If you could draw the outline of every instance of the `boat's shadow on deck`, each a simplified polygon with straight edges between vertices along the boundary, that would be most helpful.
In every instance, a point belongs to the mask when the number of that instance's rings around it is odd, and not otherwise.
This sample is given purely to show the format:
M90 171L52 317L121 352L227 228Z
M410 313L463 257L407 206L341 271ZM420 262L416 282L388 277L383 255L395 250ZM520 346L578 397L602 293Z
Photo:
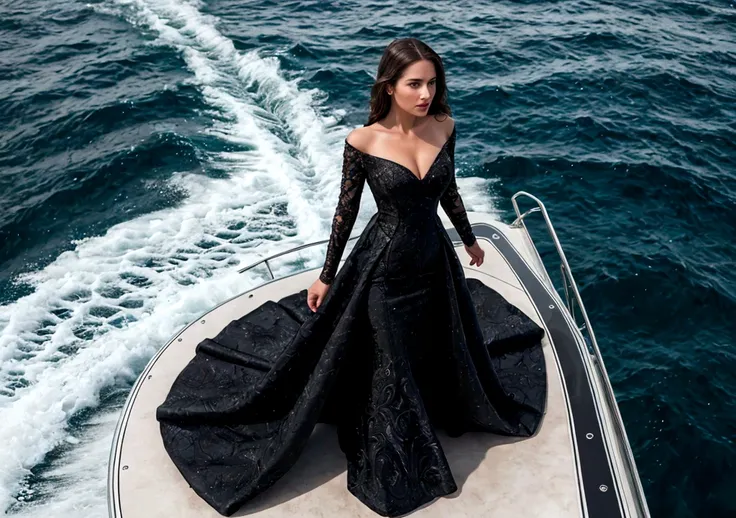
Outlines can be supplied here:
M269 489L246 504L232 516L247 516L254 513L278 506L318 488L346 471L346 459L339 447L334 426L319 424L315 429L303 453L289 472ZM451 438L439 431L438 435L459 490L446 498L458 498L468 477L474 472L483 461L489 449L498 445L513 443L524 439L483 433L467 433L458 438ZM345 484L329 484L319 495L319 499L325 498L336 501L354 497L349 493ZM319 505L319 500L314 500L311 505ZM341 494L334 494L335 489Z

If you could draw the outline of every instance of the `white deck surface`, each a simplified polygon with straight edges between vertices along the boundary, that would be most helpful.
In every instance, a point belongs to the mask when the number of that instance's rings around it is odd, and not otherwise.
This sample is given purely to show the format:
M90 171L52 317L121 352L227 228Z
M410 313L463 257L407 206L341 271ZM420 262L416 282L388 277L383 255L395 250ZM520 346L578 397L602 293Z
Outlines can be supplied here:
M545 337L544 348L548 379L547 411L538 435L522 440L484 434L472 433L453 439L440 434L440 439L459 487L455 494L433 501L410 515L418 517L515 517L567 518L581 516L578 488L569 427L560 378L552 349ZM228 323L260 305L267 299L275 300L308 287L320 270L312 270L270 284L268 288L244 294L222 305L181 332L148 367L143 374L128 415L124 413L117 451L112 454L112 515L130 518L203 518L220 516L190 489L164 450L154 411L164 400L175 378L192 357L196 346L203 338L215 336ZM334 428L318 424L305 451L292 469L270 489L245 505L235 516L280 517L378 517L346 490L346 461L338 446ZM456 248L467 277L477 278L498 292L537 323L543 325L529 300L510 268L490 243L481 238L480 243L486 254L482 268L468 267L469 259L462 246ZM505 233L532 265L534 261L520 231L510 230Z

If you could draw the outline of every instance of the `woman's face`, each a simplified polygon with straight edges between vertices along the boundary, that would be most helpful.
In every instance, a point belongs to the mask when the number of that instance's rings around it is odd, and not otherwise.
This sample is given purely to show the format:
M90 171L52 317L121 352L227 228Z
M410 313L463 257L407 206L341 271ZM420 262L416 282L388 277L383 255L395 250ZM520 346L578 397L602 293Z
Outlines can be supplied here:
M435 95L436 87L435 67L431 61L425 60L420 60L408 66L396 83L395 88L390 85L388 87L388 93L391 94L398 108L418 116L424 116L428 113L428 109L432 102Z

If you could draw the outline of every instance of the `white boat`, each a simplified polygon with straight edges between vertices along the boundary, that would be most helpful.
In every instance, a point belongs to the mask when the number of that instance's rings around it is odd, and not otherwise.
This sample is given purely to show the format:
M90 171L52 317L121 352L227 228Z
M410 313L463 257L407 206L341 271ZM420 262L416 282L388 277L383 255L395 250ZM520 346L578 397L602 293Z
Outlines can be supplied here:
M536 435L522 440L482 433L468 433L456 439L438 434L459 488L455 494L435 500L410 514L417 517L440 517L649 518L649 510L616 400L589 320L567 260L542 201L524 191L511 197L518 218L509 225L495 220L485 213L467 212L475 233L487 255L481 267L464 267L466 277L478 279L496 291L546 330L543 344L548 380L546 413ZM155 412L163 402L177 376L194 355L198 343L213 336L230 323L269 300L276 300L310 287L320 270L311 268L277 278L272 272L272 263L311 246L324 245L324 240L281 252L241 270L265 266L271 279L213 308L178 333L150 361L135 384L122 411L113 439L108 472L108 505L110 518L204 518L221 516L190 489L164 449ZM322 518L378 516L346 490L346 461L337 443L336 433L330 426L321 424L316 427L304 452L291 470L272 487L246 504L234 516ZM526 227L525 218L538 211L542 215L561 262L563 300L555 288ZM460 240L444 214L439 214L464 266L468 261ZM523 198L535 203L531 209L521 214L518 203Z

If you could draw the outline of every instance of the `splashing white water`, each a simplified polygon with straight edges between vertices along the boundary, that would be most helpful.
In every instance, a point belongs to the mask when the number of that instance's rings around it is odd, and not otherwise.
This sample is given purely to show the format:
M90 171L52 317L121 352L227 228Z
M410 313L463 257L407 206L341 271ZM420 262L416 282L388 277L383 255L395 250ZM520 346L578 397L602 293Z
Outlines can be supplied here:
M237 273L235 267L290 246L324 237L330 221L313 208L334 205L339 179L337 146L347 129L329 135L326 130L335 121L318 118L312 97L281 76L276 59L237 53L231 41L219 34L210 20L190 4L167 2L122 2L107 6L158 35L158 42L179 49L207 103L224 115L227 122L216 123L209 131L216 139L251 144L255 150L214 154L209 160L227 169L231 177L219 180L192 175L176 175L170 180L188 192L188 199L178 208L160 211L114 226L105 235L82 240L42 270L24 276L22 281L32 284L35 292L0 309L0 444L0 507L5 510L31 468L68 437L67 420L82 408L97 406L100 389L135 377L147 360L171 335L207 309L249 287L255 279ZM286 128L295 141L288 144L276 138L267 120ZM84 477L81 470L79 483L93 484L104 503L104 480ZM112 423L104 429L110 439ZM297 159L288 158L295 146ZM106 464L106 455L94 462ZM268 119L257 116L268 111Z
M319 117L315 92L300 91L297 82L284 79L276 59L237 51L232 41L217 31L213 18L200 12L194 3L165 0L120 0L94 9L122 17L158 37L155 43L179 50L207 104L224 116L208 130L215 139L253 146L254 150L211 154L210 161L228 171L230 178L217 180L191 175L175 175L170 181L188 192L188 198L179 208L163 210L114 226L105 235L81 240L47 267L22 278L36 288L32 294L0 308L0 440L0 509L6 509L15 495L32 500L32 488L22 486L29 470L60 444L80 442L50 474L64 479L53 497L19 509L23 515L104 516L107 455L117 412L95 417L94 433L70 439L67 421L80 409L98 406L100 390L122 382L129 384L156 350L173 334L210 307L247 289L256 279L236 273L236 266L300 243L326 237L338 194L340 149L347 128L332 129L337 119ZM493 211L476 180L459 180L468 207ZM356 232L372 214L372 197L365 196ZM286 129L290 143L275 137ZM315 268L324 257L315 254Z

